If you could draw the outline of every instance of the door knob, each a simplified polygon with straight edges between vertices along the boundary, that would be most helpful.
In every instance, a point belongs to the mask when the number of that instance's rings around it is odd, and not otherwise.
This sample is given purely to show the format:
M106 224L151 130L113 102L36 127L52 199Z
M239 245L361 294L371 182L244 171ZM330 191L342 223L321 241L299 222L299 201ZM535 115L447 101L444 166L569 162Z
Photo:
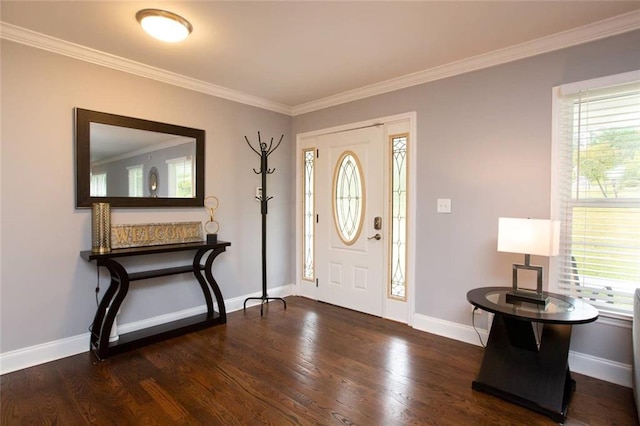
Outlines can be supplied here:
M380 240L382 238L380 234L378 233L377 232L374 236L368 237L368 240L373 240L371 239Z

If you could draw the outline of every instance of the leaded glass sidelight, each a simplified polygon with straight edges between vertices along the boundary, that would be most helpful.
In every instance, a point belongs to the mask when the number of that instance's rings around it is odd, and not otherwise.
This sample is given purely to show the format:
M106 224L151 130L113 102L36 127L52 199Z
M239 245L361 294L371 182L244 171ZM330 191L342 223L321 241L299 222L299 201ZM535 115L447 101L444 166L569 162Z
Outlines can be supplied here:
M341 156L337 163L334 175L333 195L334 217L334 222L339 235L342 240L345 244L350 245L354 243L360 234L362 226L364 210L364 184L361 167L355 152L345 151Z
M406 300L406 269L407 265L406 258L407 212L407 146L408 134L391 136L391 244L390 251L391 255L390 274L390 297Z
M314 192L315 156L315 148L310 148L303 151L304 168L303 209L303 278L309 280L313 280L314 276L314 217L314 208L315 196Z

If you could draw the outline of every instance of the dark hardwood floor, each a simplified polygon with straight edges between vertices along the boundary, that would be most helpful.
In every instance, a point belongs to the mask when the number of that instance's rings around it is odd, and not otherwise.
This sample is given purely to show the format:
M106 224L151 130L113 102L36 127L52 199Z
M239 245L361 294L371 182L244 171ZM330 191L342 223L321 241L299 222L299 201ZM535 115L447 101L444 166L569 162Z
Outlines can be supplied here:
M0 378L1 425L75 425L88 424L139 425L195 424L218 425L308 425L312 424L361 425L553 425L551 419L471 389L483 352L482 348L418 331L397 323L298 297L289 297L287 311L280 302L270 302L262 318L257 307L229 314L227 324L180 337L97 362L87 353L4 375ZM575 374L577 386L569 411L567 425L637 425L632 390Z

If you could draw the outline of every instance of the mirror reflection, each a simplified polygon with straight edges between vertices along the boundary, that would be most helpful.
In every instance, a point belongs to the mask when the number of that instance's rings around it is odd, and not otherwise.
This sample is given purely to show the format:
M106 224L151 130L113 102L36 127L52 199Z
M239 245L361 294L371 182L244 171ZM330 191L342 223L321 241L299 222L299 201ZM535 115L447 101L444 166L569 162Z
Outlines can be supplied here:
M202 206L204 197L204 150L205 134L204 130L76 108L76 207L90 207L93 202L108 202L114 207L181 207Z
M196 139L182 136L121 127L93 122L90 126L90 156L91 168L90 193L92 197L165 197L194 198L195 182L194 160L196 153Z

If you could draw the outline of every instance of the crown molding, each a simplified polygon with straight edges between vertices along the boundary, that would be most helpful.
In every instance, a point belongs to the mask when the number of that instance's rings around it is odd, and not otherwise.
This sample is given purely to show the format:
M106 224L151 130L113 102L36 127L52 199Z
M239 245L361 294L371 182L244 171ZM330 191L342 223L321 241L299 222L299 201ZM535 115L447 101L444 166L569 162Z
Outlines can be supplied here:
M168 71L157 68L36 32L0 21L0 38L136 75L221 98L291 116L295 116L362 99L422 84L506 63L640 29L640 11L634 11L594 23L502 49L388 80L295 106L289 106Z
M292 113L290 106L271 101L196 79L147 65L84 46L66 41L4 22L0 21L0 38L84 61L158 81L232 101L288 115Z
M292 107L292 115L295 116L350 102L422 84L482 69L589 42L635 30L640 29L640 11L634 11L594 23L502 49L403 76L367 86L296 106Z

